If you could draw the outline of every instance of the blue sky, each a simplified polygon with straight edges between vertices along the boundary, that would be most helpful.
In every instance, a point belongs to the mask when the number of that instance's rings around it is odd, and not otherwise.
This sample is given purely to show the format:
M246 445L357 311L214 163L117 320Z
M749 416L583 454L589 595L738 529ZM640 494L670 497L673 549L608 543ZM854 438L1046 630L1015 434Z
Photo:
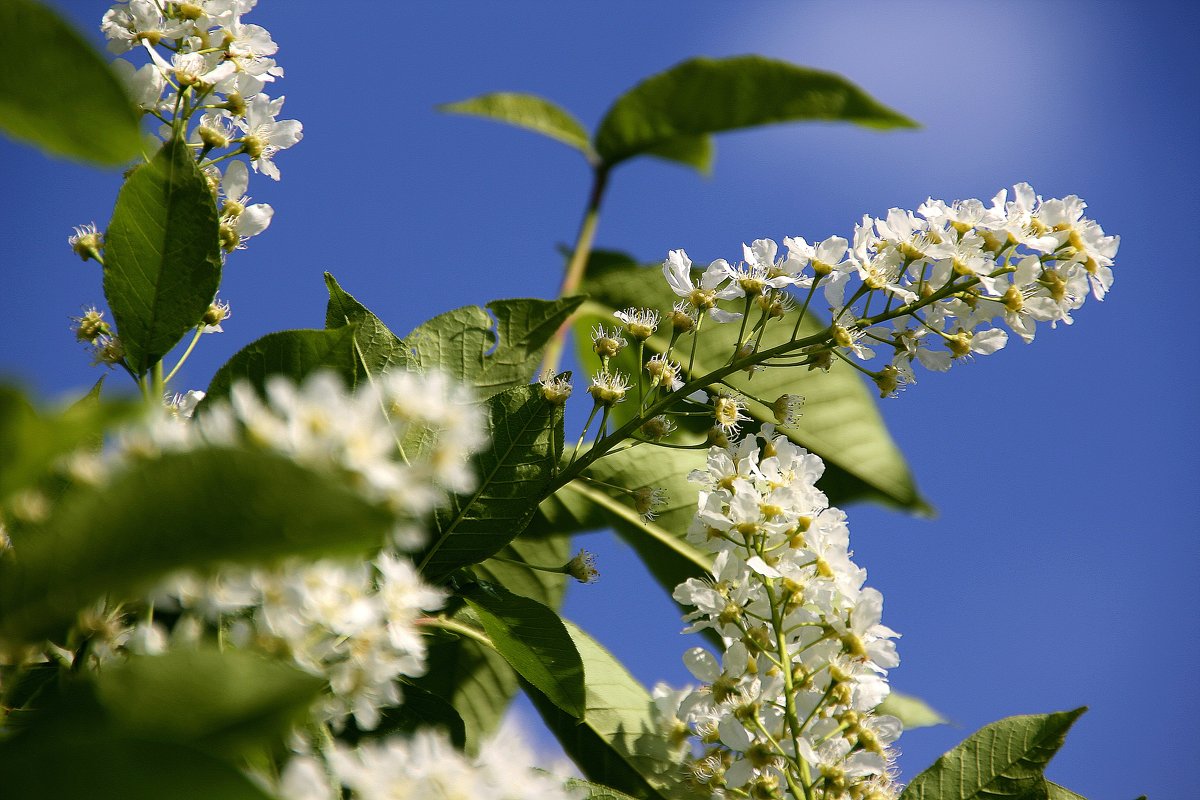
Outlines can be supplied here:
M886 134L830 125L786 126L720 136L715 175L708 180L676 166L640 160L615 171L597 242L652 261L681 246L697 261L738 257L741 243L760 237L849 235L856 219L935 198L989 197L1023 179L1047 197L1079 193L1106 231L1123 237L1112 295L1081 310L1076 323L944 375L926 375L882 411L939 517L927 521L864 505L849 509L856 558L886 598L885 622L904 634L894 686L928 699L957 725L905 734L901 767L908 778L975 728L1005 715L1090 706L1050 769L1051 777L1090 798L1182 797L1195 786L1197 620L1197 358L1189 340L1200 127L1195 7L1169 3L704 3L319 3L314 0L263 0L247 21L265 25L280 44L286 116L305 123L305 140L278 158L283 181L252 180L251 195L277 209L271 229L228 262L222 294L235 312L221 337L208 337L183 374L180 388L205 386L214 369L242 345L273 329L322 325L326 269L402 334L436 312L506 296L553 296L560 277L555 245L573 238L589 177L576 153L553 142L477 120L439 115L432 106L490 91L528 91L556 100L592 127L615 97L642 78L690 56L760 53L843 74L923 125L920 131ZM7 332L0 340L0 373L52 398L89 385L97 376L68 331L68 317L101 298L99 272L71 255L65 241L73 224L108 220L120 176L56 161L0 139L0 176L7 193L0 231ZM598 635L644 681L686 682L677 612L624 547L597 533L585 543L600 553L603 581L571 591L565 613ZM107 6L99 0L60 0L55 4L91 32Z

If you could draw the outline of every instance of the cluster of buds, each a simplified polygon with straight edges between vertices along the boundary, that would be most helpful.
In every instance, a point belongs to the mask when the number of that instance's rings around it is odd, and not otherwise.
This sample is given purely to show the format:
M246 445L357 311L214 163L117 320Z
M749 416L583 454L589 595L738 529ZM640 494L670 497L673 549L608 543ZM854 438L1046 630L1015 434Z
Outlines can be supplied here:
M864 584L866 573L851 561L845 516L814 485L825 469L821 460L779 435L768 424L758 437L746 437L732 447L710 449L706 466L689 477L702 485L697 512L687 534L690 542L715 555L712 574L704 580L691 578L676 588L674 598L690 608L688 633L711 628L725 645L719 658L701 647L687 651L683 660L702 685L699 689L674 692L659 690L656 704L666 730L687 765L687 779L720 796L821 798L825 800L890 800L899 792L892 775L892 743L901 732L898 719L874 713L889 691L885 672L900 663L892 640L897 634L881 624L882 595Z

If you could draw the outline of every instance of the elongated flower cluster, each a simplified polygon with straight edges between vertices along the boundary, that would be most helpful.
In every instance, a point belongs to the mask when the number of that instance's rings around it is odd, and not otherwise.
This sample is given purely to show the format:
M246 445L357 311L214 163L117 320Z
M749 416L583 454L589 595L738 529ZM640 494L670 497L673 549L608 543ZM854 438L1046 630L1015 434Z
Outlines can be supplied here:
M254 170L278 181L280 174L273 159L277 153L302 139L302 124L295 120L278 120L284 97L273 98L264 90L284 74L272 57L279 48L265 28L241 20L256 4L256 0L131 0L116 3L103 17L101 28L113 52L120 54L143 50L150 60L139 68L121 58L114 63L142 112L161 121L160 138L185 137L219 195L222 246L226 252L244 247L246 240L268 228L274 211L268 204L250 204L247 191L250 172L244 160L228 160L243 155ZM218 163L227 161L223 175Z
M499 735L484 744L478 757L473 760L452 746L443 734L426 729L419 731L410 738L393 737L382 741L366 742L353 749L339 744L324 764L314 756L299 756L290 761L281 778L280 797L284 800L391 800L397 798L460 798L474 800L570 800L582 797L585 793L565 788L564 779L525 767L533 761L532 756L512 734ZM349 793L334 793L328 777L330 773Z
M755 303L762 311L758 329L770 321L776 297L784 307L793 302L784 293L795 289L805 296L804 309L820 287L832 313L831 339L834 353L865 361L874 358L873 342L891 348L890 364L871 374L885 397L914 379L913 360L932 370L947 371L954 361L995 352L1007 343L1008 334L999 327L1001 323L1027 343L1033 340L1037 323L1068 324L1089 293L1102 300L1113 282L1112 266L1120 238L1106 235L1098 224L1084 216L1086 204L1077 196L1042 200L1026 182L997 193L989 206L976 199L948 203L930 198L915 213L893 207L884 218L864 217L850 241L836 235L813 245L798 237L784 238L785 257L773 240L761 239L743 247L743 259L737 266L718 258L697 277L684 250L672 251L663 265L664 278L682 304L676 311L698 321L703 313L719 323L744 319ZM815 347L808 353L811 366L828 366Z
M690 579L676 588L674 599L697 610L687 615L689 633L712 628L725 644L720 658L699 647L685 653L685 664L702 685L697 691L659 692L658 710L675 725L676 741L685 745L689 734L699 744L690 761L690 778L721 796L733 789L758 797L794 796L832 800L895 797L896 788L889 773L890 745L901 732L898 719L872 713L889 692L885 672L899 663L891 630L881 624L882 595L864 584L866 573L852 562L845 516L814 485L825 469L822 461L766 426L758 437L749 436L729 448L710 448L707 467L689 476L704 486L687 539L716 555L710 579Z

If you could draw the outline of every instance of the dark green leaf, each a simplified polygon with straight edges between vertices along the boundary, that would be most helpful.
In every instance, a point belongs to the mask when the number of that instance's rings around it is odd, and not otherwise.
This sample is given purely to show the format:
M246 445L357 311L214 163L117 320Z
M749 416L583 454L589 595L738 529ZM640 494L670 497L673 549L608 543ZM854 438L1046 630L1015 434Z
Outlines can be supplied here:
M52 10L34 0L5 0L0 5L0 128L15 138L32 143L53 154L111 165L127 162L140 152L139 116L130 97L101 54Z
M303 673L294 667L245 651L230 650L223 652L208 647L196 649L174 649L161 656L133 656L123 662L107 666L93 678L99 702L106 711L111 727L132 737L150 737L191 745L217 755L236 756L259 746L280 743L292 726L301 721L325 685L325 680Z
M588 132L571 114L557 105L539 96L519 93L492 93L453 103L438 106L439 111L478 116L524 128L560 141L580 151L586 156L592 155Z
M654 722L652 697L614 657L576 626L567 621L566 626L582 659L586 676L586 714L582 723L559 709L534 689L527 692L543 719L587 779L612 787L633 797L652 800L681 796L683 789L676 765L670 761L667 746Z
M531 599L514 594L501 587L493 586L473 590L464 596L496 649L522 678L531 684L562 710L578 718L583 718L585 701L583 664L572 640L558 615L548 607Z
M351 324L358 324L355 336L356 354L369 375L377 375L385 373L396 366L406 369L418 366L417 360L408 346L390 331L384 323L351 295L343 290L332 275L326 271L324 277L330 295L327 307L325 324L327 329L336 329Z
M309 556L358 553L379 546L394 520L349 489L286 458L267 453L204 449L193 453L175 453L134 465L102 487L79 487L67 495L42 525L16 545L21 557L0 563L0 631L10 639L33 641L59 633L70 624L78 610L105 593L132 595L166 572L186 567L204 569L226 562L264 562L290 555Z
M775 367L758 372L751 381L743 372L728 377L726 381L749 398L748 413L759 422L775 422L768 404L784 393L799 394L805 398L802 415L794 428L779 429L794 441L822 457L827 467L820 484L833 503L843 504L852 499L870 498L917 510L928 509L916 490L903 458L885 429L875 403L862 380L850 366L837 361L827 373L796 367ZM615 310L638 305L669 311L675 299L660 271L627 263L590 270L583 288L591 297L573 326L583 362L590 370L598 366L598 360L584 344L590 340L586 331L597 320L611 326ZM738 333L738 325L710 326L703 331L693 370L682 377L685 381L705 375L727 363ZM781 344L789 338L796 318L795 310L771 324L762 342L763 350ZM669 456L660 456L651 447L639 447L642 464L640 486L671 470L657 462ZM636 347L627 347L615 366L631 375L636 375ZM662 330L647 341L647 354L665 351L669 340ZM823 326L809 313L800 329L801 337L819 331ZM618 416L630 413L622 404L615 407ZM690 348L690 340L685 338L678 347ZM673 354L687 366L688 358Z
M352 324L329 330L308 329L280 331L266 335L238 351L214 376L207 390L204 405L210 404L216 400L227 397L233 384L239 381L247 381L262 393L269 377L280 374L298 383L312 373L321 370L330 370L342 377L348 385L353 385L357 371L357 357L354 347L357 325Z
M417 563L428 579L437 581L459 567L476 563L495 554L525 529L536 508L536 504L556 470L558 457L562 450L563 424L563 407L544 400L536 386L523 386L509 390L490 399L487 404L490 446L472 459L479 484L473 494L454 496L448 506L435 514L433 541Z
M879 103L841 76L758 56L741 56L719 59L698 58L686 61L646 80L618 99L601 122L595 135L595 148L605 164L611 166L636 155L652 153L667 143L683 138L775 123L814 120L851 122L874 128L916 127L911 120Z
M1042 771L1062 744L1070 726L1086 709L1080 708L1068 712L1010 717L986 726L944 755L912 781L901 794L901 800L1045 800L1048 793Z
M423 367L438 367L453 377L473 386L484 398L530 383L541 360L546 344L582 302L582 297L570 297L552 301L525 299L496 300L487 305L495 320L482 307L468 306L438 316L420 326L405 337L405 342L414 348Z
M0 461L0 502L13 492L37 482L59 458L79 448L88 447L112 425L131 418L142 409L140 405L126 402L102 403L98 401L82 401L61 412L41 413L18 390L0 386L0 453L4 454Z
M403 700L401 706L384 709L379 724L370 731L358 730L352 719L346 730L339 734L339 739L353 745L363 740L385 738L390 736L410 734L421 728L434 728L443 730L457 748L463 748L466 743L466 731L463 719L448 701L419 686L407 684L403 687Z
M199 170L186 144L177 138L165 144L151 162L139 166L126 181L119 194L110 225L105 233L104 290L130 367L140 375L169 352L188 331L199 325L220 284L221 268L217 210L208 182Z
M271 796L256 785L235 766L192 747L147 738L97 737L94 731L84 729L44 736L23 736L0 746L0 794L7 798L69 797L93 800L210 800L272 800Z
M898 692L893 690L883 702L876 708L876 713L894 716L900 720L905 730L946 724L947 720L937 711L920 698Z
M430 637L426 674L415 681L418 686L450 702L461 717L465 727L467 753L476 753L483 741L497 729L518 688L516 675L506 661L491 648L468 638L439 634ZM475 616L465 609L454 616L455 621L478 628Z

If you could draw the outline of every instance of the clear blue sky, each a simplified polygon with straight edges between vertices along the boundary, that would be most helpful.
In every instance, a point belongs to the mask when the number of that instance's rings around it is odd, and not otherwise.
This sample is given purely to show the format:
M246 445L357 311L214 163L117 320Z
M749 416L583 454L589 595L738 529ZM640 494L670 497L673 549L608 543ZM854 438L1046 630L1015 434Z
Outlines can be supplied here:
M846 3L824 2L355 3L263 0L247 21L265 25L281 45L285 115L304 122L305 140L278 158L284 181L252 180L251 195L276 207L274 225L227 265L223 294L235 315L189 364L180 388L203 387L217 366L242 345L273 329L322 325L326 268L401 334L441 310L504 296L553 296L560 263L553 245L573 238L588 173L574 151L530 134L434 112L433 105L495 90L531 91L555 99L593 126L615 96L642 78L689 56L758 52L841 73L924 125L921 131L883 134L838 126L789 126L722 136L712 179L666 164L637 162L616 171L597 242L653 261L682 246L698 261L738 257L741 242L761 237L848 235L858 218L936 198L983 197L1023 179L1047 196L1081 194L1107 232L1122 235L1113 292L1104 304L1088 303L1076 323L944 375L927 375L883 410L938 518L922 521L865 505L849 509L856 557L886 597L885 622L904 634L894 686L924 697L958 724L904 735L901 765L908 778L976 727L1005 715L1090 706L1049 771L1052 778L1091 798L1186 797L1195 792L1197 689L1197 421L1198 360L1191 340L1200 126L1195 6L1169 3ZM0 374L54 397L96 379L68 329L68 317L101 297L96 265L79 263L65 244L72 225L108 219L120 176L54 161L0 139L0 175L7 197L0 223L0 256L6 331L0 342ZM590 629L645 681L686 682L676 611L623 547L597 535L603 580L571 591L565 613ZM107 6L102 0L60 0L55 4L92 32Z

